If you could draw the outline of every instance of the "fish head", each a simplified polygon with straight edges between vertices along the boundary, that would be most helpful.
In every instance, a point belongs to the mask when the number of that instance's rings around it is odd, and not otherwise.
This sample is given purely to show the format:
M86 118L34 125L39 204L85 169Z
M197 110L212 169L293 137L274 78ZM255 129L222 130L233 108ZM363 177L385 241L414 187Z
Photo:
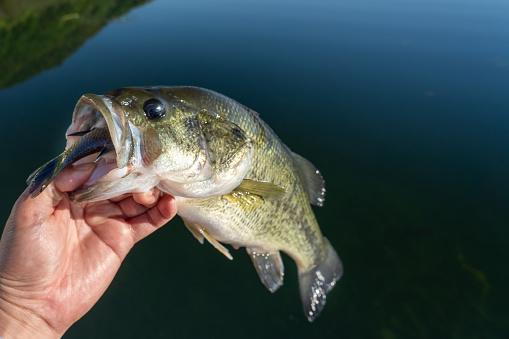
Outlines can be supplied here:
M114 166L102 166L98 163L97 175L93 175L85 185L72 194L79 201L99 200L126 193L146 190L157 185L162 191L178 196L189 197L206 197L228 193L239 185L250 167L253 154L253 144L241 128L227 120L197 97L196 87L192 89L165 87L130 87L115 90L102 95L92 94L84 94L77 103L67 135L82 131L100 127L108 129L115 151L109 158L105 156L104 163L111 163L114 156ZM75 142L73 135L68 137L68 144Z

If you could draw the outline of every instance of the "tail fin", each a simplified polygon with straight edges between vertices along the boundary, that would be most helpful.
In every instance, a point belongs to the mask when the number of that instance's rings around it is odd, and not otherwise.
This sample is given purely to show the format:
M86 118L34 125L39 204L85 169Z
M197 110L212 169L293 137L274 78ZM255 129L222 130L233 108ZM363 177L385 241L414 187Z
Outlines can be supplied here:
M299 271L299 287L305 315L311 323L321 312L326 302L326 294L332 289L343 274L343 267L340 259L328 240L324 236L324 240L326 244L324 259L309 271Z
M31 198L36 198L51 182L63 168L56 168L60 160L60 156L53 159L39 168L35 171L28 177L27 182L30 188L29 191L31 195Z

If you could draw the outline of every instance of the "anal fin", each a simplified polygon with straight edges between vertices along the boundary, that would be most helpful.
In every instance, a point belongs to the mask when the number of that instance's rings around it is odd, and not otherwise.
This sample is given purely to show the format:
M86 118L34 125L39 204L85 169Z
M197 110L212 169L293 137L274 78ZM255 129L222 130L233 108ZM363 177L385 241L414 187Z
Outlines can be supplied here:
M284 270L284 266L282 261L281 256L279 251L269 252L261 252L252 248L246 248L247 252L251 258L262 283L266 286L269 291L273 293L281 286L283 285Z

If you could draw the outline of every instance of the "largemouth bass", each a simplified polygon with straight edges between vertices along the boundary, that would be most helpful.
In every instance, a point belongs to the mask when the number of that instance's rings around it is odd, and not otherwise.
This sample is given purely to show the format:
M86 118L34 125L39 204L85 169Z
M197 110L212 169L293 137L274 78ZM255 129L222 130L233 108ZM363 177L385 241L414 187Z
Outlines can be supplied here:
M203 244L204 238L231 260L233 258L224 244L231 244L234 248L245 247L263 284L273 293L283 284L284 269L280 251L287 253L296 263L298 269L300 293L305 315L311 322L321 313L326 301L326 295L341 277L343 270L340 259L327 239L322 235L310 204L322 206L325 192L324 181L320 173L310 162L289 149L256 112L223 95L210 90L193 87L131 87L118 89L102 95L84 94L77 103L67 135L67 151L33 173L28 180L34 197L41 192L62 168L92 152L100 152L99 158L90 158L97 166L87 184L68 195L77 202L105 200L127 193L146 191L154 187L174 196L177 202L179 215L193 235ZM110 137L96 141L98 135L103 136L106 129ZM71 151L78 149L78 156Z

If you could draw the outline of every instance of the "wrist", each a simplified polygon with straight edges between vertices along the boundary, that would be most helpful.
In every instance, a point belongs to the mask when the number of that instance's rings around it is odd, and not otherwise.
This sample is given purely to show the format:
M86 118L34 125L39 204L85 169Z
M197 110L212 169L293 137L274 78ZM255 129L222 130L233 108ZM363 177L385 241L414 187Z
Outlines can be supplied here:
M61 336L47 324L45 320L36 315L30 311L22 308L0 298L0 337L7 339L30 338L60 338Z

